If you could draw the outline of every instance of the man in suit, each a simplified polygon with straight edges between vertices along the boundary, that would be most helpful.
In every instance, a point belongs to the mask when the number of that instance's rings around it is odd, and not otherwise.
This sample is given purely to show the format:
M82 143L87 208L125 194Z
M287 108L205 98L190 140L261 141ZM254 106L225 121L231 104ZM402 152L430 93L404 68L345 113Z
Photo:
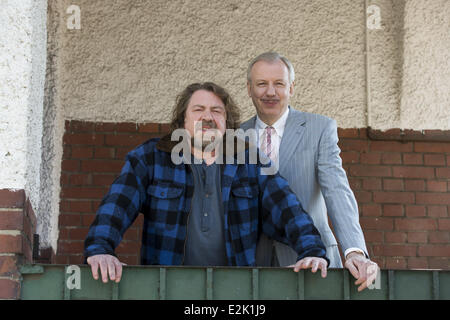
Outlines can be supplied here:
M292 64L284 57L275 52L266 52L253 59L249 65L247 73L247 85L248 93L258 114L240 126L245 130L253 128L257 130L257 145L270 157L301 202L317 228L325 245L331 268L343 268L336 240L328 223L329 216L345 257L345 266L357 280L355 283L360 291L367 287L374 277L377 265L368 258L364 237L360 226L357 203L348 182L339 154L337 127L336 121L324 116L299 111L289 106L289 99L293 95L295 74ZM295 252L285 245L262 235L257 248L257 264L264 266L288 266L295 263Z

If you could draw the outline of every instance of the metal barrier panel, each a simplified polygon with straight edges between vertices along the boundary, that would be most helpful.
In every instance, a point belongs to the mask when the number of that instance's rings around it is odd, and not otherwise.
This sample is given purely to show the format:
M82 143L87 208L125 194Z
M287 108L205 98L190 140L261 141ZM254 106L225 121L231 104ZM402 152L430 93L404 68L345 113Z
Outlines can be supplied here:
M450 271L418 270L381 270L380 277L377 285L379 289L367 289L359 293L353 277L346 269L330 269L326 278L321 278L320 271L314 274L309 270L303 270L297 273L288 268L213 267L196 267L125 266L120 284L110 281L105 284L100 280L93 280L89 265L76 266L56 265L26 265L21 268L22 278L21 299L49 299L53 300L74 299L166 300L310 300L318 299L347 300L361 300L416 299L424 300L433 299L450 300Z

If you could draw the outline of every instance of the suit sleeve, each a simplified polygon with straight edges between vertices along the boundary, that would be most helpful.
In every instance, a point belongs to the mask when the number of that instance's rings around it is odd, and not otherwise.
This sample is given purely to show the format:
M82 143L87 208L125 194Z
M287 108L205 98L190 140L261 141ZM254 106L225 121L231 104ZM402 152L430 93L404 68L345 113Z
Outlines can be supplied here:
M261 191L262 221L263 225L261 230L271 238L288 245L298 253L297 261L305 257L320 257L325 259L329 265L329 260L326 256L326 249L318 231L314 225L312 220L309 216L303 209L298 199L288 186L288 182L278 174L272 175L258 175Z
M359 223L359 219L358 206L352 190L350 188L345 170L342 167L342 161L340 157L340 149L338 145L337 125L335 120L330 119L322 134L319 145L318 159L317 164L319 182L326 205L328 213L338 240L343 251L351 247L361 248L368 256L363 233Z
M146 198L146 190L145 185L148 185L148 181L150 177L148 168L139 157L130 153L127 156L125 164L120 174L112 184L109 191L102 201L99 207L94 221L90 227L85 243L84 255L86 259L90 256L100 254L106 254L115 255L114 251L122 239L124 233L134 221L141 210Z

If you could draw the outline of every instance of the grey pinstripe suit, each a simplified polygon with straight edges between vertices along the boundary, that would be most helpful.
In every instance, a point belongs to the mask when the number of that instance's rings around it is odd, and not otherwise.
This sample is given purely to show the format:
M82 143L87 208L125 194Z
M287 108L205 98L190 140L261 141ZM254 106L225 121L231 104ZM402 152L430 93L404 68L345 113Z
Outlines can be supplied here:
M339 155L340 151L338 145L337 126L336 121L325 116L303 112L290 108L289 114L281 141L279 155L279 173L288 180L291 188L296 194L303 205L304 209L308 212L321 235L322 240L326 246L331 268L342 268L342 263L335 238L328 223L327 210L337 238L343 252L350 247L356 247L364 250L367 256L367 251L363 234L359 222L359 217L357 203L351 189ZM266 266L271 265L273 249L274 247L279 265L286 266L295 263L297 257L294 251L286 245L270 240L264 236L259 242L257 250L257 264ZM241 125L241 129L255 128L256 116Z

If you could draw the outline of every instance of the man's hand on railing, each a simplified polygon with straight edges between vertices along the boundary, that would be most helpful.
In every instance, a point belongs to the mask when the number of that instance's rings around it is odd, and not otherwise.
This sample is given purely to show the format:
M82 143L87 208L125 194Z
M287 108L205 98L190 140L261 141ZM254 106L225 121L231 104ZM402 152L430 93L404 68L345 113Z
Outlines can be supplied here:
M108 275L109 273L109 278L117 283L120 282L122 274L122 265L127 265L119 261L119 259L114 256L106 254L97 255L91 256L87 258L87 262L91 267L92 274L94 279L98 280L98 270L99 266L103 282L106 283L108 282Z
M358 292L362 291L370 285L376 279L378 270L378 265L374 262L367 258L364 255L357 252L351 252L346 256L345 266L356 279L355 285L360 285L358 288Z
M314 273L319 269L321 269L321 274L322 278L325 278L327 274L327 262L325 259L317 257L306 257L296 262L298 263L294 264L296 265L291 265L288 267L294 267L294 272L298 272L301 269L307 269L311 268L313 273Z

